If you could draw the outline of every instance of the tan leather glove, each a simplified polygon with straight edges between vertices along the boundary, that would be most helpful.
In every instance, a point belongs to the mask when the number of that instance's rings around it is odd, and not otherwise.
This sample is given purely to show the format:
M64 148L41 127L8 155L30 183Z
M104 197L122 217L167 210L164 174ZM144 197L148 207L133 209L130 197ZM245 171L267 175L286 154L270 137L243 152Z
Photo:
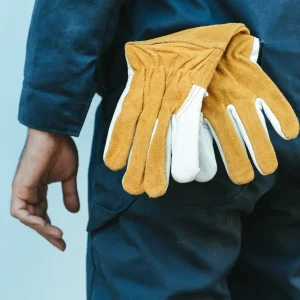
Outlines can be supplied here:
M175 176L179 182L193 181L199 172L199 132L201 117L200 111L204 95L223 53L233 36L243 33L250 34L243 24L224 24L190 29L148 41L127 43L125 49L128 65L128 82L116 108L109 130L104 155L105 164L112 170L119 170L128 165L123 181L123 186L126 191L132 194L140 194L146 191L150 197L157 197L165 193L168 185L171 160L171 148L177 159L172 161ZM171 127L171 119L173 115L173 121Z
M209 96L204 98L202 110L204 117L204 124L208 127L217 144L230 178L235 184L246 184L254 179L254 171L247 154L246 147L254 164L260 173L264 175L273 173L276 169L278 164L275 152L269 137L263 112L269 120L278 134L283 138L288 140L297 137L299 133L299 123L293 110L283 95L272 81L256 63L259 50L259 40L247 34L241 34L234 37L217 67L208 89ZM202 182L200 170L197 180Z

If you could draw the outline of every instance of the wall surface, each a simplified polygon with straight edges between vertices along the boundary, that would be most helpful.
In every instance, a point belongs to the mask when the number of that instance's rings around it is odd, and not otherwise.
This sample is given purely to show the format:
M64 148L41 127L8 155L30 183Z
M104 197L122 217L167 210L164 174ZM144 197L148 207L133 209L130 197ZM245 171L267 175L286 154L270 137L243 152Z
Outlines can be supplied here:
M9 213L11 189L11 183L26 136L26 128L18 123L17 118L18 103L22 84L26 41L34 0L0 0L0 6L0 189L1 193L0 206L0 299L11 300L29 299L34 300L80 300L85 299L85 261L86 239L87 209L87 174L93 127L94 113L99 99L94 100L81 135L76 141L79 150L80 160L80 166L78 178L79 191L81 199L81 211L75 215L68 213L64 207L59 185L50 186L49 203L49 214L52 222L63 230L65 239L67 243L67 249L65 253L61 253L32 231L11 217Z

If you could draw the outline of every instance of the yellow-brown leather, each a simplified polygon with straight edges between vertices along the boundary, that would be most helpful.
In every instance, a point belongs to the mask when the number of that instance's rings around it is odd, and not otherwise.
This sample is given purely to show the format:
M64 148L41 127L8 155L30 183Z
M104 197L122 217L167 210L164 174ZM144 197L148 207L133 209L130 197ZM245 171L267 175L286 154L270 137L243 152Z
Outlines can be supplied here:
M256 110L255 104L256 98L262 98L277 118L280 124L282 131L288 140L297 137L299 133L299 124L296 115L288 102L283 95L272 81L257 64L253 63L249 59L253 47L254 39L252 36L240 34L233 38L219 64L208 88L209 97L204 98L202 110L204 118L208 119L214 130L219 140L223 150L229 175L232 181L237 184L246 184L253 180L254 176L254 172L247 154L242 145L232 122L226 109L229 104L234 106L243 124L253 148L257 162L261 170L265 175L273 173L277 169L278 163L274 149L263 127Z
M167 187L166 164L166 136L171 116L178 111L186 99L194 83L206 89L221 58L223 53L233 36L243 33L249 34L248 29L242 24L224 24L190 29L147 41L127 43L125 47L126 57L134 72L130 90L123 103L122 110L115 123L108 149L105 156L105 163L111 170L119 170L126 165L130 149L133 144L130 160L123 181L123 188L131 194L142 194L145 189L150 197L157 197L165 193ZM152 132L158 118L157 129L153 138L150 152L149 148Z

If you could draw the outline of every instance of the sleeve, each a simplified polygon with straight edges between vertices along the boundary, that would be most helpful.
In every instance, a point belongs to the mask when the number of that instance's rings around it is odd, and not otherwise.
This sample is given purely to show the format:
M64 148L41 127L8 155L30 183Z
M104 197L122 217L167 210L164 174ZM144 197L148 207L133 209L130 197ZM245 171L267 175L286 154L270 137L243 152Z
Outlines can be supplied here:
M25 126L48 132L78 136L82 127L92 99L96 92L95 71L98 58L106 51L113 39L118 20L118 16L124 0L60 0L36 0L31 21L27 44L23 86L20 99L18 119Z

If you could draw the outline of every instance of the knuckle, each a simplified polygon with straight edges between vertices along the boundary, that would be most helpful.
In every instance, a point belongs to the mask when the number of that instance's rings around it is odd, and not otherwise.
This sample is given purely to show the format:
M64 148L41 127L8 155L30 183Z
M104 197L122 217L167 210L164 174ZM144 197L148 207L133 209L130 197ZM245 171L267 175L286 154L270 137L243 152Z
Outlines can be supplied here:
M12 190L16 190L18 188L19 184L16 177L15 177L12 182L11 186Z
M17 213L15 209L11 209L10 212L11 216L15 218L19 218L17 216Z
M19 220L20 222L21 223L26 226L28 225L22 220Z

